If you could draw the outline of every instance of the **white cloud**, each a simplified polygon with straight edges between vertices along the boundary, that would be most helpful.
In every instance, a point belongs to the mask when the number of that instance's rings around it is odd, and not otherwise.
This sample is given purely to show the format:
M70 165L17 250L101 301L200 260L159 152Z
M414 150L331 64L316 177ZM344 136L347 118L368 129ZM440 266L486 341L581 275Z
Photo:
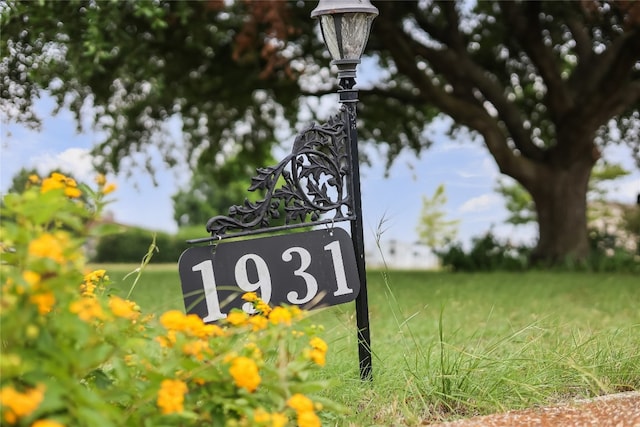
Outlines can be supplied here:
M470 199L460 206L458 210L459 213L470 213L481 212L489 210L498 207L502 199L497 194L487 193L480 196Z
M88 149L80 148L70 148L55 155L43 154L32 158L31 162L41 175L50 173L53 170L58 169L66 173L71 173L76 180L87 182L91 182L95 175L95 171L92 164L92 157Z

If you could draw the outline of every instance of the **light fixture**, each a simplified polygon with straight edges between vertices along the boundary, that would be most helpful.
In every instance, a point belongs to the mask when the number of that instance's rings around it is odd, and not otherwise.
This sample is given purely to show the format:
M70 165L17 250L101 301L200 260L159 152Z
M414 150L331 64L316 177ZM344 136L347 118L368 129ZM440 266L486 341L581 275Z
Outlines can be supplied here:
M311 17L319 19L322 33L325 43L333 60L332 64L336 65L339 70L338 78L355 78L355 70L368 40L373 19L378 15L378 9L367 0L320 0L317 7L311 13Z

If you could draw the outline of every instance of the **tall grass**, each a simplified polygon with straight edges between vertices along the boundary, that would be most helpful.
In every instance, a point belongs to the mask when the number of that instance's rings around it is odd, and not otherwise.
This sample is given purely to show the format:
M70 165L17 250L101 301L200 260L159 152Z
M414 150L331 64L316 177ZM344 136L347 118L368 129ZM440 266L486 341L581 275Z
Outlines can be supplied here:
M438 273L397 272L382 273L371 272L370 277L372 347L376 356L374 363L374 381L362 395L362 385L354 384L353 388L335 387L329 394L354 408L350 421L355 425L417 425L423 422L454 418L524 407L575 397L582 397L640 388L640 288L635 277L622 275L550 274L545 273L461 275ZM317 321L331 326L329 335L334 336L345 329L347 308L334 307L317 316ZM343 346L350 340L340 336L334 346L338 361L330 360L331 375L342 378L347 367L341 354L350 351Z
M465 274L401 271L370 271L368 277L374 379L371 383L359 380L355 312L352 303L313 312L308 322L325 326L324 336L330 347L327 364L321 375L334 384L323 393L350 408L350 414L340 419L325 419L323 425L420 425L424 423L488 413L640 388L640 282L636 276L620 274L551 273L542 272ZM142 275L131 297L147 310L161 311L183 307L177 266L150 266ZM108 271L116 281L135 267L108 266ZM125 293L132 284L125 281L121 286Z

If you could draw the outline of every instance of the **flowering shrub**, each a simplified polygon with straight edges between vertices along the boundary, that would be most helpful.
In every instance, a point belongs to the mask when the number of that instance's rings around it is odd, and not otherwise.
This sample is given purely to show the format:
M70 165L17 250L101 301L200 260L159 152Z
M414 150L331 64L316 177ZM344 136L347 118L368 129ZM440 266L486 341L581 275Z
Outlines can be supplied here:
M0 251L1 294L0 301L1 346L0 415L2 425L42 427L79 426L298 426L306 427L320 426L322 411L340 411L335 404L311 396L328 385L324 381L309 381L311 372L324 364L327 346L312 326L301 328L304 313L295 307L269 307L253 293L245 294L244 299L252 303L257 313L251 316L235 310L221 324L204 324L199 317L174 310L159 315L147 314L134 302L117 295L111 287L106 270L87 270L83 247L90 235L103 233L96 221L105 203L105 195L115 188L101 176L96 180L97 190L81 185L59 173L46 178L30 177L31 186L20 194L7 194L3 200Z

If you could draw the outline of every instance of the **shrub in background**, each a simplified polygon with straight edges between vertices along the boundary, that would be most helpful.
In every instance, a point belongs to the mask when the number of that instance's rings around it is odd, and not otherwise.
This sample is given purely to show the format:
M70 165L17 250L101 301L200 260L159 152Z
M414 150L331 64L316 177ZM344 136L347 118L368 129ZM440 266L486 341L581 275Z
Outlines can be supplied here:
M491 233L487 233L483 236L474 238L470 250L466 251L459 242L451 243L445 249L435 252L441 261L443 267L452 271L465 272L494 271L523 271L531 268L528 259L532 249L523 245L516 246L502 242ZM605 233L592 229L589 233L589 238L591 249L589 257L582 262L578 263L568 260L563 264L553 268L555 270L606 272L619 272L636 273L640 272L640 256L634 253L618 244L618 235L610 233Z
M509 243L500 242L490 231L483 236L472 239L472 245L470 251L466 252L460 243L452 243L444 249L436 252L436 255L440 258L442 266L453 271L467 272L503 270L508 271L521 271L528 268L528 257L531 250L524 246L515 246Z
M101 227L91 227L106 202L104 197L111 187L99 176L97 190L78 185L71 179L58 174L41 180L35 176L30 177L32 185L21 194L7 194L4 199L0 267L2 290L0 298L1 347L0 414L2 425L41 427L79 426L204 426L217 425L240 426L320 426L323 412L340 410L333 403L309 396L327 387L327 381L309 381L310 374L324 364L327 344L315 334L319 328L299 326L303 314L295 307L270 307L252 294L245 295L259 314L250 317L241 311L232 311L224 323L207 325L197 316L171 310L157 317L147 313L133 301L126 300L110 291L108 275L104 270L86 271L84 248L88 236L101 233ZM86 201L78 204L80 194Z
M176 237L163 232L156 232L137 227L127 227L121 226L118 233L100 237L96 246L93 261L100 263L136 263L140 262L142 255L148 252L151 242L155 239L155 244L158 249L154 251L152 262L157 263L176 263L180 255L188 246L184 241L180 242Z
M590 255L583 268L591 271L600 272L625 272L640 273L640 255L633 252L619 244L619 239L617 235L613 233L606 233L596 229L591 229L589 232L589 240L591 248Z

